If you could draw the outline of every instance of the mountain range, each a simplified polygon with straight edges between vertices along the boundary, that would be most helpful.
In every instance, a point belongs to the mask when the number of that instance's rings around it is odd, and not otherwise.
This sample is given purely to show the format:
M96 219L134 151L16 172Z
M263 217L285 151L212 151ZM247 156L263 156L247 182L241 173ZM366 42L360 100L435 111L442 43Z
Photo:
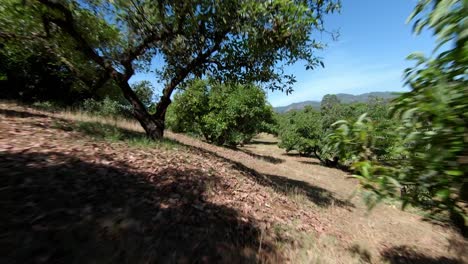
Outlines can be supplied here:
M372 92L356 95L342 93L336 94L341 103L346 103L367 102L371 97L376 97L384 99L394 99L397 95L393 92ZM274 107L274 110L279 113L284 113L293 110L300 110L307 106L311 106L316 109L320 109L321 101L303 101L301 102L293 103L286 106Z

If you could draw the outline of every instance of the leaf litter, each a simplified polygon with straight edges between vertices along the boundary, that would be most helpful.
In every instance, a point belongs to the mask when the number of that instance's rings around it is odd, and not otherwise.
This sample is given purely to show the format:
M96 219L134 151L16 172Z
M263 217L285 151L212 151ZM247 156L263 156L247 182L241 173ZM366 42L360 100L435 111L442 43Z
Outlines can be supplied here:
M279 240L288 240L279 236L272 230L277 226L291 226L299 231L319 233L323 230L322 224L314 215L281 194L257 183L229 162L196 149L182 146L175 150L160 148L140 148L120 142L97 141L70 129L72 122L45 115L36 115L34 111L23 108L5 109L3 104L0 116L0 174L3 178L0 186L3 209L0 246L5 251L0 258L2 263L69 263L96 262L111 263L117 261L123 263L229 263L284 262L287 258L276 245ZM61 123L68 129L57 129L57 122Z

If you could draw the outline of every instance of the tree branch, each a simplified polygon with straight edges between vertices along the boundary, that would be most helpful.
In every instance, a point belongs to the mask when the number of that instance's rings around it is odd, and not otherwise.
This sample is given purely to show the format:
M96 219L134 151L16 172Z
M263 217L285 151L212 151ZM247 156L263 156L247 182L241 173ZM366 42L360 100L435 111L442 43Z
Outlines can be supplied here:
M123 93L124 97L132 104L134 110L134 114L141 123L143 119L145 121L141 124L149 122L148 117L150 117L145 107L131 88L127 82L133 73L133 68L131 64L132 60L127 61L124 66L126 70L126 74L119 73L112 65L111 63L107 61L97 53L75 27L74 19L71 11L60 3L49 0L36 0L50 8L59 11L64 15L65 19L50 19L50 21L54 23L64 30L69 35L73 38L78 45L80 49L86 56L99 65L106 71L107 75L111 76L118 84Z
M194 59L185 67L179 70L178 72L165 87L163 90L163 94L159 102L156 107L156 113L154 114L158 119L162 119L165 115L166 108L171 102L170 97L175 88L193 71L196 67L208 62L209 57L220 48L222 42L228 31L227 30L222 32L218 33L214 40L214 45L206 51L201 53Z
M15 39L20 40L32 40L36 41L40 40L44 46L45 50L52 55L57 57L73 74L90 88L94 92L105 84L110 78L109 74L105 73L99 74L99 78L95 81L91 80L85 76L69 61L64 57L45 41L48 36L46 35L42 35L35 33L31 34L31 36L26 36L18 35L14 33L6 32L0 32L0 39L9 40Z
M110 74L112 75L118 72L111 66L110 62L105 61L103 57L99 56L83 36L79 33L75 27L74 19L71 11L67 8L61 4L57 2L49 0L36 0L50 8L58 11L64 15L65 19L59 19L53 18L48 20L57 25L68 33L72 37L83 52L91 59L106 70Z

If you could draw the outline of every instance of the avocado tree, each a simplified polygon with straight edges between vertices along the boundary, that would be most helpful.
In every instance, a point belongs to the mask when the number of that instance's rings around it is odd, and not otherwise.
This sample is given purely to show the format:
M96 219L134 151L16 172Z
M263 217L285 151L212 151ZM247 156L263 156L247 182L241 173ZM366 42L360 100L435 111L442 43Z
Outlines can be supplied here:
M141 1L129 0L102 1L86 0L26 0L22 1L27 9L35 14L37 24L43 25L43 34L31 34L30 37L49 39L55 43L70 42L87 58L95 63L109 78L113 79L133 108L133 113L150 138L157 139L163 137L166 110L171 102L171 95L179 85L190 78L208 73L219 79L240 81L257 82L273 90L284 90L289 93L295 77L284 74L283 67L301 60L306 62L306 68L313 68L321 64L320 60L313 54L324 45L312 38L312 33L323 30L323 15L338 10L339 4L336 0L304 1L282 0L264 1L244 0L208 1L204 0L192 1L181 0ZM146 107L131 88L128 81L137 71L147 70L154 67L162 87L162 92L153 114L149 113ZM95 32L93 23L105 25ZM54 38L55 34L64 34L66 38ZM19 32L2 32L0 35L14 34Z
M442 1L420 0L409 20L417 19L413 27L417 33L426 28L432 30L437 37L437 48L432 56L428 58L421 54L411 54L408 58L416 61L416 66L405 70L406 83L411 87L411 91L403 94L395 100L395 112L402 124L396 132L403 141L401 152L406 153L406 158L387 164L378 163L365 159L354 165L365 189L371 190L377 200L390 196L403 200L403 207L409 204L424 208L433 214L446 213L453 223L467 236L466 224L468 193L468 132L468 89L467 68L468 64L467 25L467 2L462 0ZM401 188L406 191L400 193Z
M321 115L310 106L306 106L305 109L296 111L291 111L282 115L279 124L279 135L280 141L278 145L280 148L284 148L288 152L294 150L300 153L299 154L307 156L313 154L317 155L317 151L319 151L322 132Z
M210 112L209 101L209 81L197 78L186 83L184 89L182 89L174 95L174 101L168 109L168 115L167 119L168 126L172 131L180 133L186 133L198 135L202 134L202 117Z
M224 144L233 146L250 141L253 136L265 129L267 124L273 122L273 111L271 106L267 102L265 92L259 87L252 85L246 85L234 83L221 83L214 80L206 80L196 79L188 83L188 85L185 91L178 93L174 96L174 103L170 106L168 114L170 128L176 132L181 132L190 133L203 136L207 141L220 145Z

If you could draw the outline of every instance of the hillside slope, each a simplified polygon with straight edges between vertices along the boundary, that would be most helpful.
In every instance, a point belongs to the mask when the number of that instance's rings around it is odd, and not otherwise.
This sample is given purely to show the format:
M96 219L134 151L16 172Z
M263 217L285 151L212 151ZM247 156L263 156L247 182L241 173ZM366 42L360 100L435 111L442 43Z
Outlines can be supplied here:
M74 130L74 123L29 109L0 105L0 186L2 201L2 224L0 228L2 253L0 257L0 263L74 263L79 259L81 263L95 262L100 263L232 263L282 262L286 260L286 254L278 249L277 243L287 240L289 236L271 232L275 227L315 233L321 226L312 213L302 209L283 194L276 193L270 187L260 185L244 172L237 169L229 162L198 150L172 143L166 146L133 146L128 143L97 141Z
M1 263L74 263L78 258L82 262L116 263L360 263L462 263L465 243L450 229L421 221L420 216L400 211L392 206L381 205L369 215L358 195L351 197L357 183L341 171L319 166L315 160L286 155L276 147L274 138L265 135L239 150L217 147L183 135L168 133L172 141L154 144L143 140L137 128L124 123L102 120L119 126L120 137L103 140L91 138L109 127L76 120L89 118L60 113L52 114L8 104L0 104L0 185L3 214L0 229Z

